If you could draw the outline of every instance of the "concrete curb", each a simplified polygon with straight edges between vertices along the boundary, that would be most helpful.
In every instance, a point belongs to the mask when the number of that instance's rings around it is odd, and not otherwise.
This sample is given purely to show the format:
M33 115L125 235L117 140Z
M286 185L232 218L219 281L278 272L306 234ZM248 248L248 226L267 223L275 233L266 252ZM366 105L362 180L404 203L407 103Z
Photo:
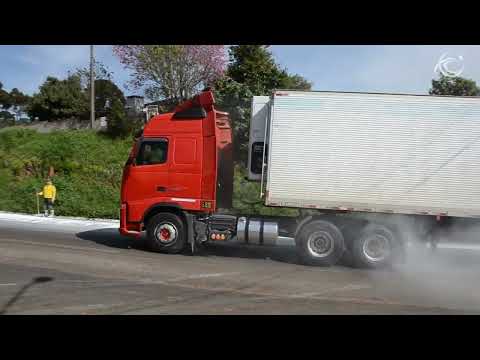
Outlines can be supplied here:
M119 219L107 219L95 218L73 217L59 216L55 216L54 219L69 220L91 221L96 222L108 222L119 223ZM42 215L35 214L21 213L17 213L2 211L0 211L0 214L2 214L14 216L16 215L21 216L26 216L36 218L40 217L43 218L45 217Z

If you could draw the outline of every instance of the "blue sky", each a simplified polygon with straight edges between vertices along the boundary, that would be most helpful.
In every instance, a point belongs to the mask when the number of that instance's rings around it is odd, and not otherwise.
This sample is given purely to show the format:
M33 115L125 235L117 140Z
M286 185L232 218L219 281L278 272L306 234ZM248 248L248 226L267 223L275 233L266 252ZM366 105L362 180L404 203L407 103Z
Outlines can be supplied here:
M416 93L421 94L428 92L437 62L444 52L453 57L462 56L464 65L462 76L475 79L480 85L480 46L404 46L364 46L360 45L338 46L274 45L270 48L277 62L293 73L298 73L314 83L314 90L385 92ZM7 90L16 87L29 94L34 93L49 74L61 78L66 76L68 71L80 67L87 66L89 61L89 45L54 45L10 46L0 45L0 81ZM96 46L96 58L106 64L113 73L115 82L129 95L135 93L125 89L124 85L129 78L129 74L112 54L111 45Z

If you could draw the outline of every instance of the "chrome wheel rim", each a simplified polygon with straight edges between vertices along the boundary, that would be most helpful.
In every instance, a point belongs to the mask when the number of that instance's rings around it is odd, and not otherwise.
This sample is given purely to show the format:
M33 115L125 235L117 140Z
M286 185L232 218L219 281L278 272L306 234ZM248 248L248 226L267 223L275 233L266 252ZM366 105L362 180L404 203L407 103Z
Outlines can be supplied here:
M173 224L169 223L160 223L155 229L155 236L158 241L163 245L170 245L174 243L176 241L178 234L177 228Z
M334 241L332 236L328 232L322 231L318 231L311 234L308 238L307 243L307 247L310 254L314 257L323 258L329 256L334 250Z
M391 252L390 242L389 242L388 238L382 235L376 234L364 240L363 247L363 253L367 259L373 262L379 262L384 260L390 256Z

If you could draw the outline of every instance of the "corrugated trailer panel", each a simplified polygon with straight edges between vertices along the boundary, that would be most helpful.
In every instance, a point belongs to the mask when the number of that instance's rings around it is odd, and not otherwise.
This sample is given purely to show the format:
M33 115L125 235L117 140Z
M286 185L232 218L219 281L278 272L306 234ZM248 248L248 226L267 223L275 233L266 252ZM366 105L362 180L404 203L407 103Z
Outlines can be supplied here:
M281 96L273 95L267 182L266 205L333 209L338 208L360 211L389 212L409 214L447 214L451 216L480 216L480 98L472 98L353 93L281 91Z

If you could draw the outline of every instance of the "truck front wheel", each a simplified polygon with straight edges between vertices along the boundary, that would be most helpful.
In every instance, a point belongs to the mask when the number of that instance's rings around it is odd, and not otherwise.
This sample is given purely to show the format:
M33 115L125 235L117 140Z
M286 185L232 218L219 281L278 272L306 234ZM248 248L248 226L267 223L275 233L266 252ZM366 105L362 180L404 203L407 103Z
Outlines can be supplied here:
M383 225L369 224L360 232L360 236L356 239L353 240L352 249L353 260L356 267L367 268L378 268L387 266L392 264L397 247L397 243L396 238L392 231Z
M171 213L158 213L149 220L147 226L147 242L151 251L173 254L181 252L185 247L187 242L186 235L186 228L184 223L178 215Z
M308 265L325 266L331 266L337 263L342 256L345 249L344 238L341 231L334 224L327 221L319 220L315 220L303 226L296 238L296 242L298 253L303 263Z

